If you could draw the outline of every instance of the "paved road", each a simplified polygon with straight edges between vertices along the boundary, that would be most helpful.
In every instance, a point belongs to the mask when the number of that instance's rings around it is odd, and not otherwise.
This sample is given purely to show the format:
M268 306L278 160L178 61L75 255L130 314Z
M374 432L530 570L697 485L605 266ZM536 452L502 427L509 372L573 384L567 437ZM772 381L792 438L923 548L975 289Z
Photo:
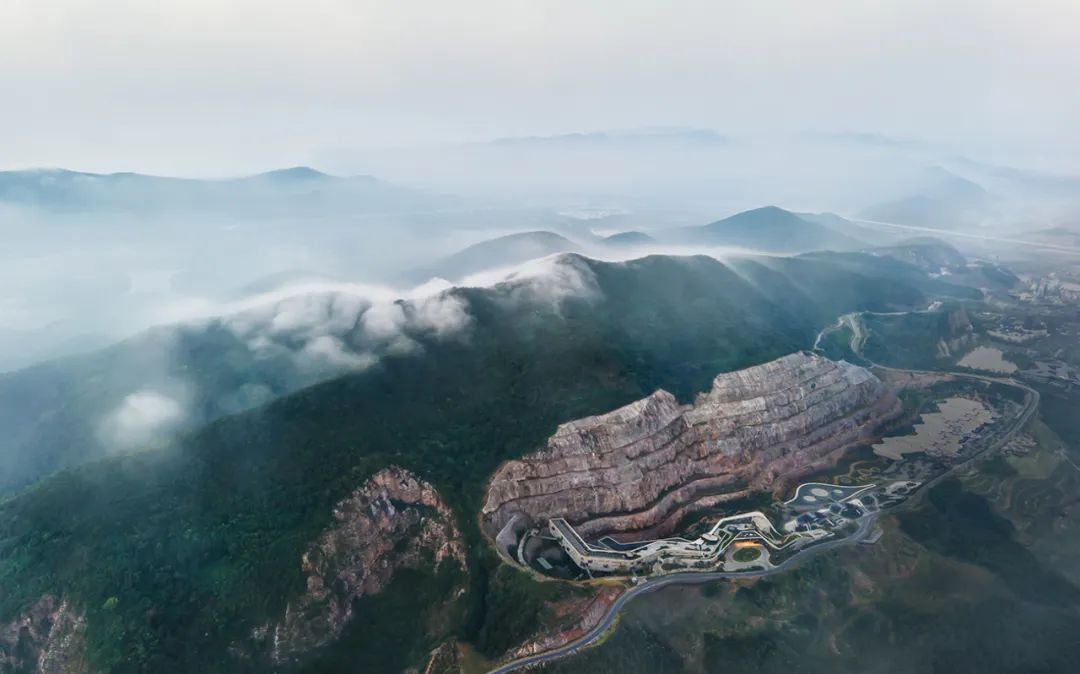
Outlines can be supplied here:
M865 535L878 513L862 517L856 531L849 536L817 544L767 570L743 572L682 572L651 578L625 592L617 598L601 621L583 636L556 649L515 660L491 670L488 674L503 674L527 667L568 657L597 642L613 625L619 613L627 603L637 597L671 585L704 583L725 579L762 577L781 572L811 556L840 546L855 543ZM1039 394L1035 389L1012 379L991 377L958 372L909 370L888 367L867 361L877 368L899 372L921 374L944 374L1020 387L1028 393L1025 409L1008 430L985 450L952 467L924 485L901 506L908 506L939 481L1003 445L1026 424L1038 406ZM855 340L860 333L856 321L851 321Z
M519 659L493 669L488 674L501 674L570 656L598 641L613 625L619 613L628 602L637 597L671 585L681 585L698 584L727 579L763 577L784 571L813 555L856 542L866 535L877 513L861 517L857 530L849 536L817 544L767 570L738 572L681 572L650 578L619 596L599 623L583 636L559 648Z

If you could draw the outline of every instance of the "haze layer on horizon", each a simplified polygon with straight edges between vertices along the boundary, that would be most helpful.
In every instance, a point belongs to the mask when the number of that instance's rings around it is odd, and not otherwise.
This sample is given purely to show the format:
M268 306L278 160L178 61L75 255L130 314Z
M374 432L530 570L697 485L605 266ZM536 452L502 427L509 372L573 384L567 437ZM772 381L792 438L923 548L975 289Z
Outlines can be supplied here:
M96 171L127 171L196 176L231 175L314 161L345 148L352 152L333 169L364 170L363 149L480 141L501 137L664 126L708 127L730 137L864 131L930 143L962 153L1039 168L1073 170L1080 164L1080 128L1074 122L1080 107L1080 47L1075 39L1080 5L1070 0L972 2L967 0L785 1L568 2L378 2L351 0L164 0L150 4L133 0L8 0L0 5L0 87L6 94L0 117L5 132L0 167L59 166Z

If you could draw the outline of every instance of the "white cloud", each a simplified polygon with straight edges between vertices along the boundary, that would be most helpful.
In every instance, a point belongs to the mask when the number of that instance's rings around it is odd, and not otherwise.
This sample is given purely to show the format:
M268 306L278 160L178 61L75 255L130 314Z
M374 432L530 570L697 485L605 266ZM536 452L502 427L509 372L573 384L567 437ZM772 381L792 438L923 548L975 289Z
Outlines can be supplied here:
M408 305L411 313L410 318L418 328L431 331L438 336L443 337L462 331L467 327L470 321L465 302L458 297L450 294L440 294L417 298Z
M377 357L370 353L354 353L346 350L341 340L329 335L323 335L313 339L304 345L299 354L301 365L305 370L361 370L371 366L377 362Z
M429 334L441 339L463 334L471 321L464 300L445 290L451 286L442 279L434 279L413 289L401 290L380 286L347 283L303 282L233 302L219 304L203 301L185 301L172 316L189 316L189 320L200 321L216 317L259 357L270 357L293 354L301 370L313 374L325 375L336 371L362 369L371 366L384 354L399 354L414 351L419 346L409 333Z
M247 345L256 356L266 358L285 356L294 358L301 371L317 377L370 367L385 355L411 353L421 348L417 340L424 336L445 339L465 338L472 321L466 301L458 294L448 291L452 284L442 279L433 279L417 287L403 290L380 286L347 283L303 282L221 305L203 301L187 301L173 315L200 321L215 317ZM596 298L599 292L591 269L578 258L553 256L469 277L461 285L472 287L502 284L506 301L540 301L555 304L568 297Z
M387 341L399 334L406 320L404 311L400 304L393 303L380 303L372 306L362 315L362 322L365 334L371 338L377 340Z
M594 274L580 257L561 254L555 254L518 265L474 274L462 280L461 285L465 287L480 287L501 284L509 291L508 296L509 301L545 301L556 305L565 298L572 297L595 300L601 294Z
M417 352L422 339L466 339L472 324L466 301L439 278L411 290L399 291L384 287L336 283L302 283L230 303L217 304L205 301L188 301L177 314L191 316L187 326L196 329L216 321L235 335L257 359L288 359L296 368L290 388L308 384L346 372L362 370L377 364L382 357ZM184 423L190 385L172 380L166 385L133 392L100 423L99 434L104 444L123 450L148 445ZM594 297L599 292L591 270L577 257L551 257L470 279L470 285L502 283L499 295L505 301L539 301L556 303L569 296ZM236 391L237 410L273 394L267 391Z
M281 313L287 314L282 318L281 329L289 329L289 315L314 310L313 306L307 306L308 297L328 295L372 301L392 301L403 296L403 292L386 286L326 281L306 281L285 285L268 292L255 294L236 301L218 302L205 298L187 298L168 304L157 313L155 323L168 323L189 322L250 312L251 317L271 307L286 303ZM404 296L408 296L412 291L406 291ZM275 314L280 312L273 308Z
M416 352L420 347L419 338L465 339L472 324L466 301L438 279L410 291L398 292L384 288L346 284L303 284L232 303L191 302L199 318L188 325L196 330L214 320L234 334L256 358L289 358L296 369L290 389L348 372L362 370L377 364L383 356ZM193 395L190 383L164 378L160 383L129 394L99 425L98 433L103 445L118 450L138 449L162 441L188 419L188 404ZM500 283L498 296L504 301L538 301L556 304L568 296L596 297L599 292L591 269L580 258L555 256L472 278L470 284ZM251 382L225 397L224 406L238 411L271 398L275 393L263 382ZM160 367L146 371L146 377L162 377L173 346L165 345Z
M106 417L99 430L99 434L104 444L113 449L120 450L133 449L148 446L163 438L165 434L179 425L186 417L185 406L177 399L153 390L143 390L128 395L120 405Z

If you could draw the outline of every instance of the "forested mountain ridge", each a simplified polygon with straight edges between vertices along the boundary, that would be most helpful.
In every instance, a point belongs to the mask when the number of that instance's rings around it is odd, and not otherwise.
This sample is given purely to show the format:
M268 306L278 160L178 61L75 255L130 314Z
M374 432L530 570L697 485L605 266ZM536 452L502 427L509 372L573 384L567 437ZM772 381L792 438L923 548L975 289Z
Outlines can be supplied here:
M718 373L764 362L808 346L819 328L844 311L918 306L927 301L926 291L948 289L928 280L926 286L859 274L851 258L843 266L811 259L739 259L723 264L711 258L650 257L625 263L601 263L572 255L558 258L557 283L521 280L492 287L447 290L467 308L469 327L458 339L413 332L418 350L385 353L372 366L302 390L246 412L219 419L161 449L127 453L56 474L0 504L0 587L0 624L15 619L46 595L61 597L85 618L85 658L99 671L258 671L266 664L252 631L276 620L303 591L308 572L299 562L307 549L333 525L335 507L380 470L397 465L438 490L462 532L468 568L453 573L452 567L402 569L426 595L420 606L403 600L411 591L392 581L381 593L357 601L356 614L364 629L343 633L352 651L380 655L371 668L388 671L417 663L438 640L455 635L492 657L536 627L527 620L515 627L502 626L510 596L503 582L491 582L496 563L481 541L475 518L485 482L500 462L539 448L560 422L608 410L664 387L686 401ZM400 621L433 621L432 612L453 616L395 646L389 630ZM370 609L383 612L375 625L361 619Z

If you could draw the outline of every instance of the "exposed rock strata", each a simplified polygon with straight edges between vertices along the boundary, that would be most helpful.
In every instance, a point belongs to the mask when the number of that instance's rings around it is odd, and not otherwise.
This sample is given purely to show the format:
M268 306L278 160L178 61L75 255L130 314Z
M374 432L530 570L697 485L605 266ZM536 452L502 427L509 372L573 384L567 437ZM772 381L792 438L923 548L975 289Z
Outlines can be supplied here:
M84 658L86 620L84 615L73 608L69 602L47 593L10 623L0 625L0 674L31 672L38 674L84 674L88 671Z
M381 592L398 569L435 567L448 562L466 566L462 540L452 513L433 487L401 468L391 467L377 473L334 508L334 523L302 554L301 565L307 576L307 588L304 594L287 605L284 616L278 621L258 628L253 635L254 641L268 649L270 660L277 664L295 662L337 638L353 615L353 606L356 598Z
M494 532L518 512L536 521L565 516L586 535L650 529L650 533L667 533L686 510L734 499L756 491L780 488L830 462L854 443L867 440L882 422L900 413L900 403L885 385L864 368L806 353L796 353L759 366L717 376L710 391L698 396L693 405L681 405L665 390L609 413L562 424L544 449L502 466L490 480L482 517Z
M937 354L942 357L950 357L954 354L961 353L975 343L976 338L973 326L965 309L961 307L947 312L942 318L943 324L943 333L937 344Z

